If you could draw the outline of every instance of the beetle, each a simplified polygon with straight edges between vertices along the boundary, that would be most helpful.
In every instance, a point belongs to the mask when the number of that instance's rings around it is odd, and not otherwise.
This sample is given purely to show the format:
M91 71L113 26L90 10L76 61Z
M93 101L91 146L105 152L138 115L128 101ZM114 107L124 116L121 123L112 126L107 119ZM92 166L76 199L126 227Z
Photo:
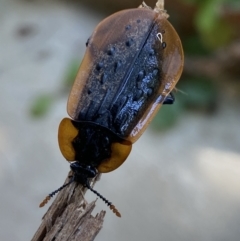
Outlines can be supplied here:
M156 7L153 11L143 3L140 8L123 10L108 17L98 24L86 44L86 51L68 99L67 112L71 118L64 118L59 125L58 139L61 152L65 159L71 163L70 167L73 172L73 176L70 181L46 197L40 206L44 206L53 195L74 181L78 182L92 191L107 203L117 216L121 216L116 208L96 191L91 188L89 181L99 173L106 173L117 169L127 158L131 151L132 145L141 135L147 127L162 104L170 104L174 102L174 97L171 93L180 77L183 69L183 52L180 39L172 25L168 22L166 12Z

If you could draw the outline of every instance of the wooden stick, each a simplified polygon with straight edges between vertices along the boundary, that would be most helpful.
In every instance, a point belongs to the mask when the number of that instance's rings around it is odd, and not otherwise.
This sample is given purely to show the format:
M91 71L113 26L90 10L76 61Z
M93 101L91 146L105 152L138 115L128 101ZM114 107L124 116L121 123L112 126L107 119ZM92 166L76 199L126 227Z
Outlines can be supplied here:
M95 201L88 204L84 198L84 195L87 189L86 189L81 185L75 182L74 182L63 190L59 192L56 198L44 216L41 224L31 241L51 241L49 240L62 241L71 240L92 241L96 236L101 229L104 221L105 211L102 211L94 217L91 214L95 206ZM67 178L65 182L66 183L70 180Z

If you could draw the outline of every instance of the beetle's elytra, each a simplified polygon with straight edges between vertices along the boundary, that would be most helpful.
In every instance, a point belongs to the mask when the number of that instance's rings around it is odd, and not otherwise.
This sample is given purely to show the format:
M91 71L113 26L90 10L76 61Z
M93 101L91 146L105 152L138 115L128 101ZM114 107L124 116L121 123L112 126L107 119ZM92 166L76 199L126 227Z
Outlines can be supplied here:
M173 97L171 93L181 75L183 67L183 52L180 39L172 26L168 21L165 12L156 8L152 10L144 5L140 8L120 11L108 17L98 24L86 44L86 51L68 100L67 111L72 119L64 118L60 124L58 137L60 149L63 155L71 164L74 175L70 182L77 181L92 190L88 181L98 173L110 172L119 167L127 158L131 150L132 145L144 131L162 104L173 102ZM113 210L119 216L121 214L107 200L97 193ZM55 192L49 195L49 199ZM42 204L46 203L46 199Z

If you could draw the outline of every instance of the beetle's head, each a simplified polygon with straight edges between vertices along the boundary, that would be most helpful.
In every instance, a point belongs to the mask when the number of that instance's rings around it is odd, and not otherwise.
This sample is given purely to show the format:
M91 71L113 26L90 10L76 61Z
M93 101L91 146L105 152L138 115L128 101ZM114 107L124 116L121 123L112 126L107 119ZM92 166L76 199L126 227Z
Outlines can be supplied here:
M86 187L87 187L87 183L88 183L90 178L94 178L96 176L97 172L97 171L94 167L87 165L89 166L82 165L78 162L74 162L72 163L71 163L70 167L74 174L74 181L75 181L81 184Z

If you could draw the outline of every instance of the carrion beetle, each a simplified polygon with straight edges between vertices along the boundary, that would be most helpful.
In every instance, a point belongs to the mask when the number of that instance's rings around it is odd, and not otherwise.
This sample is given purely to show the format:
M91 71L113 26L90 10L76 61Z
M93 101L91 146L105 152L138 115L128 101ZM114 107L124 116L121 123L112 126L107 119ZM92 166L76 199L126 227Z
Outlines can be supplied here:
M130 153L133 144L142 134L162 104L170 104L174 102L174 98L171 93L181 75L183 67L183 52L180 38L167 19L168 16L163 8L156 6L153 11L144 2L139 8L120 11L108 17L98 24L93 33L86 43L86 51L68 100L67 111L71 118L64 118L60 123L58 136L59 146L64 157L70 162L70 166L74 174L69 182L47 196L39 206L44 206L53 195L74 181L78 182L95 193L106 202L117 216L121 216L116 208L96 191L91 188L89 181L99 173L111 172L120 166L126 159Z

